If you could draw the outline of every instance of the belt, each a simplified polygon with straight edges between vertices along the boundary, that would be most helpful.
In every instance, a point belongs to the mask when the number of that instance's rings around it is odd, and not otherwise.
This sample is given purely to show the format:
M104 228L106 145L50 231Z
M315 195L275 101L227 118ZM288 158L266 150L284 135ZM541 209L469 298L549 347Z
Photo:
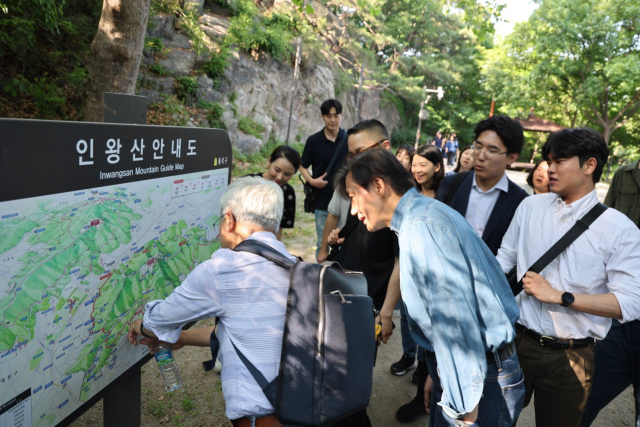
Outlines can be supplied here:
M255 427L282 427L283 425L278 419L276 415L271 415L269 416L261 417L256 419ZM251 420L248 416L243 418L237 419L232 421L233 427L251 427Z
M512 342L508 344L504 345L497 350L498 357L501 362L507 359L512 356L515 352L515 346ZM486 352L487 362L490 365L496 364L495 356L493 352Z
M581 339L560 339L548 336L544 336L532 330L527 328L516 322L516 330L524 333L524 335L538 342L541 346L556 349L575 349L584 348L594 344L594 339L590 337Z

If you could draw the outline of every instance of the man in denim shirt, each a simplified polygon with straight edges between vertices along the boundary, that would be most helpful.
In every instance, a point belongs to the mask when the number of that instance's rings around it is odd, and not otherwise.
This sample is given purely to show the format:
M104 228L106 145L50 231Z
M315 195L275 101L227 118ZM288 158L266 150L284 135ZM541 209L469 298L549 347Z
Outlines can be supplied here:
M371 150L351 159L335 178L338 191L352 200L352 210L371 232L390 226L399 236L401 291L418 345L428 350L427 363L433 376L433 392L430 403L430 426L478 425L491 426L512 426L522 410L524 391L523 378L513 343L515 323L519 316L518 308L500 267L494 256L461 215L438 201L418 195L411 174L386 150Z

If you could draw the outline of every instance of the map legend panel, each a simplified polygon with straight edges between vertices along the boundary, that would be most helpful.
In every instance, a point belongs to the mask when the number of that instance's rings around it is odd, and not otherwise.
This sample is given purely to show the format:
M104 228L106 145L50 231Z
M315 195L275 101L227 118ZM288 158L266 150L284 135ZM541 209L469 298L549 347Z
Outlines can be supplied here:
M212 173L202 175L198 177L190 179L177 179L173 181L172 193L172 197L179 197L204 191L216 189L227 186L228 174L227 169L224 170L212 171Z
M31 389L29 389L7 402L0 405L0 426L5 427L28 427L32 426L31 411Z

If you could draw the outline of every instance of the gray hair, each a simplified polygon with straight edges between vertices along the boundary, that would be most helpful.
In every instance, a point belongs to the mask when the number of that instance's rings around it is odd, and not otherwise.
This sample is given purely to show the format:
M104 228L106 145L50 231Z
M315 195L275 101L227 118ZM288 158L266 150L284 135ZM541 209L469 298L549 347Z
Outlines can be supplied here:
M284 200L283 191L275 182L266 180L260 177L245 177L234 180L227 188L220 200L221 210L222 214L229 211L233 214L237 221L250 223L275 233L279 228L283 212Z

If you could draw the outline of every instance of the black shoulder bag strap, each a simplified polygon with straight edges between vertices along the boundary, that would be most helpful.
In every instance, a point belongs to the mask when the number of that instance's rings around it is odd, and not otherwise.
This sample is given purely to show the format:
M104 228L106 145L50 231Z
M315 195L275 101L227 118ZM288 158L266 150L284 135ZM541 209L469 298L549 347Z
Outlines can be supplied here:
M264 258L289 271L296 264L276 250L267 245L255 240L246 240L235 246L234 251L239 252L249 252ZM229 338L231 343L238 356L248 370L261 388L268 400L274 408L276 407L277 391L277 378L269 383L264 376L246 357L237 347L230 336ZM216 318L215 326L210 338L210 346L212 359L202 363L204 370L208 371L214 368L220 344L216 334L216 328L220 319Z
M360 221L357 218L357 216L352 215L349 213L346 218L345 223L338 234L338 238L344 238L346 239L357 226ZM330 245L330 251L327 257L326 261L333 261L337 257L340 250L341 245ZM349 206L349 212L352 210Z
M457 174L456 174L452 181L451 185L447 192L443 201L449 207L452 200L459 188L462 183L466 177L470 172L462 172Z
M601 203L597 203L590 211L577 221L575 225L530 267L527 271L531 271L539 274L545 268L556 258L583 233L588 230L591 225L600 215L606 211L607 207ZM516 282L517 276L517 265L509 272L508 276L514 296L519 294L523 288L522 279Z
M347 133L344 129L343 131L343 135L332 157L325 170L325 172L328 176L333 168L342 149L348 138L347 137Z

